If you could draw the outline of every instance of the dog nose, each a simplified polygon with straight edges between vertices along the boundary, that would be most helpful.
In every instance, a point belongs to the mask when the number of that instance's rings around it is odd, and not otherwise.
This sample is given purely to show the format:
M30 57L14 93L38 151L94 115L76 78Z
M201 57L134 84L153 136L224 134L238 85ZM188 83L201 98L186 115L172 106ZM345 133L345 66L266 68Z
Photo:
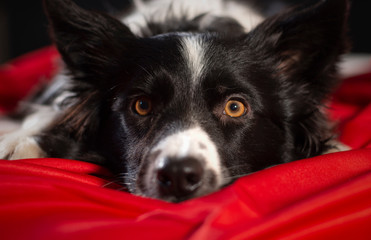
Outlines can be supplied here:
M186 157L187 158L175 159L170 159L165 160L165 163L162 168L159 169L157 173L157 178L160 191L162 195L167 196L173 196L179 199L185 199L191 196L201 186L204 173L204 169L200 161L194 158Z

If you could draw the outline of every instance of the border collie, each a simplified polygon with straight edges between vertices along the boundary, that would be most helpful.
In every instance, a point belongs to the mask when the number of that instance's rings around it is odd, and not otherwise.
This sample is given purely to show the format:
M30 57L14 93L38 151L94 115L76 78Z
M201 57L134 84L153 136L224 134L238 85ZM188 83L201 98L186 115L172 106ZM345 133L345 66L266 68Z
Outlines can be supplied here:
M50 84L29 101L21 111L25 117L22 126L17 130L2 136L0 140L0 157L6 159L51 157L75 159L99 163L108 167L117 174L129 192L143 196L177 202L208 194L232 182L239 177L275 165L322 154L332 149L334 133L324 111L327 98L332 90L338 85L337 66L341 55L347 51L346 24L349 4L347 0L323 0L290 8L276 15L266 17L254 8L253 1L231 0L178 0L138 1L126 11L125 16L119 20L108 15L82 9L70 0L43 0L50 23L51 35L63 59L63 69Z

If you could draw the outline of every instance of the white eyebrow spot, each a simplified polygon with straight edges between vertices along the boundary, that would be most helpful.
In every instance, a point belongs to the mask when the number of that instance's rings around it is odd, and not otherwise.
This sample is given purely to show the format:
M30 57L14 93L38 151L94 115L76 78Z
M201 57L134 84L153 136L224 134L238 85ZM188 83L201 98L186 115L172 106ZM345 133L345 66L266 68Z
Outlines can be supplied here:
M183 49L183 54L187 62L188 67L190 70L192 74L192 82L195 83L201 76L202 75L205 64L205 50L206 44L202 41L201 37L193 35L194 36L188 36L184 37L182 41Z

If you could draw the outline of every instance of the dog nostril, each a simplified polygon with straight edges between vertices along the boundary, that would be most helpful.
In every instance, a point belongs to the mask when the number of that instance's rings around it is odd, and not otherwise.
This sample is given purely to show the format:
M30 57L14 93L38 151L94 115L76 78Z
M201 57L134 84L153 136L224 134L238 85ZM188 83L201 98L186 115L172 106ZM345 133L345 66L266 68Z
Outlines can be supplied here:
M191 173L187 174L186 174L185 178L186 182L188 182L191 186L195 186L200 183L201 179L200 178L201 176L197 174Z
M171 179L171 175L170 177L167 172L163 170L159 170L157 174L157 179L161 186L166 187L170 187L174 181Z
M188 196L192 194L201 186L204 173L203 167L200 161L196 159L192 158L184 158L180 159L167 159L163 167L157 171L157 180L159 184L160 193L167 196L174 196L178 198L183 198Z

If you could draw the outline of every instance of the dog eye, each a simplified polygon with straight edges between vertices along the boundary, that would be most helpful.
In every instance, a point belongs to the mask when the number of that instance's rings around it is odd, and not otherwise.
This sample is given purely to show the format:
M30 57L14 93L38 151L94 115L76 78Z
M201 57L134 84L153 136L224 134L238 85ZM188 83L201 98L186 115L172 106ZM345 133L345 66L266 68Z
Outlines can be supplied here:
M152 104L151 100L145 97L140 97L142 98L137 99L134 105L135 112L140 115L142 116L146 116L147 115L151 112L152 108Z
M229 116L229 117L236 118L240 117L246 114L247 110L245 106L242 102L235 100L229 100L226 104L223 113Z

